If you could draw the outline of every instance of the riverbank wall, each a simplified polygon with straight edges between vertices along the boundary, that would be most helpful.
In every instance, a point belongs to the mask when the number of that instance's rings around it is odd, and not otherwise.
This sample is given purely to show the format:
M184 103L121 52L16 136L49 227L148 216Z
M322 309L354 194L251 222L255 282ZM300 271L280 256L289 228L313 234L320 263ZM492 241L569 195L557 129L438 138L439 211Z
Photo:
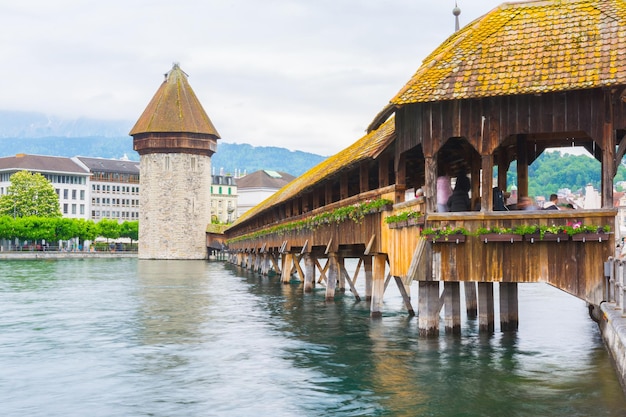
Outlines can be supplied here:
M137 252L63 252L27 251L22 252L0 252L0 260L23 260L46 259L74 259L97 258L137 258Z
M626 394L626 315L623 314L623 310L617 307L615 302L605 302L601 304L602 317L600 317L599 324L603 340L609 352L614 363L614 367L623 390Z

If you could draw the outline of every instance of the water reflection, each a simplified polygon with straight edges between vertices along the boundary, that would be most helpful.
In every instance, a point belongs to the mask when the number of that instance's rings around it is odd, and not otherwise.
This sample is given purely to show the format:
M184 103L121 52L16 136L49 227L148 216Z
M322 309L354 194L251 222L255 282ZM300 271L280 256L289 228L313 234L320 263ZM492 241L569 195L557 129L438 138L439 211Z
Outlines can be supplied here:
M418 338L417 318L409 318L403 309L401 297L389 286L382 320L370 320L367 302L357 303L349 293L327 303L322 287L305 296L300 283L281 284L279 277L261 277L224 264L189 261L86 260L72 261L0 263L0 396L3 416L243 416L489 416L622 416L626 403L595 325L587 316L584 304L546 286L520 285L520 331L515 333L478 334L475 320L463 320L462 337L444 335L433 339Z

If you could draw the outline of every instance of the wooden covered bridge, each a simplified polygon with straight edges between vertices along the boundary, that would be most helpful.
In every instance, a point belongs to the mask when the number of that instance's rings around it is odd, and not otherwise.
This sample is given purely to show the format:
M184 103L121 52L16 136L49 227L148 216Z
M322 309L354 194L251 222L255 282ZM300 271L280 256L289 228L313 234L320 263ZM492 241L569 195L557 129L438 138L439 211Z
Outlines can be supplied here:
M445 328L452 333L460 331L461 281L470 315L477 304L480 329L494 330L494 283L499 283L501 329L517 328L517 284L527 282L546 282L596 306L605 298L603 264L614 251L614 235L599 233L615 229L616 210L613 203L613 179L626 149L625 89L626 85L626 4L621 0L559 0L503 4L454 34L426 58L413 77L375 118L364 137L345 150L327 159L239 218L225 233L231 262L266 274L274 269L287 283L296 272L304 282L304 291L311 291L318 280L325 282L327 299L332 299L336 291L351 287L358 271L363 268L366 281L364 297L371 302L371 316L381 316L386 283L392 279L398 284L409 312L413 312L407 287L414 280L419 281L418 310L420 332L425 335L438 333L440 311L443 305ZM529 166L546 148L584 146L601 164L601 208L592 210L493 211L494 187L505 190L515 184L520 198L528 194ZM471 178L471 212L440 212L436 210L436 178L452 168ZM517 183L507 184L507 171L515 160ZM344 259L358 258L357 272L348 273ZM422 190L424 195L413 199L414 190Z

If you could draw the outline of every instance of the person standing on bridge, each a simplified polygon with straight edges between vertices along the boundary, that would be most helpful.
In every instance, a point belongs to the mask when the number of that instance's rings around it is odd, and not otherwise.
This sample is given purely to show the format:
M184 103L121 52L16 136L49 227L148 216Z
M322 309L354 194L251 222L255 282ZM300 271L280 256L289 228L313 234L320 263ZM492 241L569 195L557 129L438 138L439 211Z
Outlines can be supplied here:
M471 202L469 196L469 192L471 188L470 180L465 173L462 173L457 177L454 190L447 202L447 205L450 212L471 211Z
M544 205L543 210L559 210L559 208L557 205L558 201L558 197L557 194L551 194L550 197L549 202L548 202Z
M437 178L436 186L437 208L437 212L447 212L448 210L447 202L453 192L451 185L451 178L445 173Z

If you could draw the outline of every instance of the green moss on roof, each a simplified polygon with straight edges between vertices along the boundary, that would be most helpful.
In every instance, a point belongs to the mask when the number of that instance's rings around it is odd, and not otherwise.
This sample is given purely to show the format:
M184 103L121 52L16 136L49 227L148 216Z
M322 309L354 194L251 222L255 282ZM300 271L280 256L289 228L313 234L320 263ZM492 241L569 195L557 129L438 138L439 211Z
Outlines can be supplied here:
M187 76L178 65L174 64L172 70L167 73L163 82L129 134L133 136L145 133L190 133L211 135L214 139L221 138L199 101L188 82Z
M286 185L262 202L244 213L232 226L235 226L245 222L274 206L292 199L306 192L321 182L367 159L374 159L395 139L395 118L391 118L376 130L369 133L344 150L328 158Z
M528 94L601 87L626 83L626 3L622 0L553 0L503 4L457 32L426 58L413 77L390 102L397 105L421 102L505 95Z

